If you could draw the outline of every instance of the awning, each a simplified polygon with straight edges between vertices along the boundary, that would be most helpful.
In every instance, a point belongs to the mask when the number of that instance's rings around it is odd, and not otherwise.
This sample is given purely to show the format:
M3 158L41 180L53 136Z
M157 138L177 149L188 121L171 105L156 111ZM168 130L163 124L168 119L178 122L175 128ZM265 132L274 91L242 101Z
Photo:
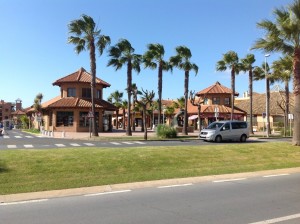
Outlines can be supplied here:
M198 115L193 115L188 118L189 120L193 120L198 119Z

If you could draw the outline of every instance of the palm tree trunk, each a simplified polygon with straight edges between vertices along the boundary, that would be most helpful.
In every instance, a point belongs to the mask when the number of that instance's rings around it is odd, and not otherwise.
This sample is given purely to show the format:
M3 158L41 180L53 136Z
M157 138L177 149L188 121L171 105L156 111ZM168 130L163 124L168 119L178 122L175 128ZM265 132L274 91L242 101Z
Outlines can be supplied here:
M284 117L285 115L284 120L284 135L286 138L287 134L288 122L289 106L289 81L287 80L285 80L285 113Z
M160 64L158 74L158 124L160 124L161 115L162 107L162 67Z
M127 67L127 85L128 101L128 107L127 111L128 113L127 120L127 124L126 135L128 136L132 136L131 127L131 98L132 82L132 68L131 61L129 61Z
M293 135L292 144L295 145L300 146L300 48L296 48L294 54L293 69L294 79L293 77L294 101L294 120Z
M91 96L92 112L93 116L92 121L92 135L95 136L99 136L98 134L98 130L96 121L95 106L94 98L95 96L95 92L96 74L96 64L95 49L94 40L91 40L90 43L90 63L92 79L91 84Z
M187 108L188 98L188 94L189 86L188 88L189 82L189 71L185 71L184 89L185 104L184 113L184 120L182 132L184 135L188 135L187 129L188 123L188 113Z
M146 106L143 106L143 118L144 132L144 140L147 140L147 129L146 114Z
M234 110L234 105L235 89L235 71L233 68L231 71L231 87L232 91L231 98L231 120L233 120Z
M253 134L253 78L252 69L250 69L249 72L249 89L250 105L250 109L249 107L250 111L250 133Z
M119 125L118 124L119 120L118 119L119 113L119 109L117 109L116 112L116 129L119 129Z

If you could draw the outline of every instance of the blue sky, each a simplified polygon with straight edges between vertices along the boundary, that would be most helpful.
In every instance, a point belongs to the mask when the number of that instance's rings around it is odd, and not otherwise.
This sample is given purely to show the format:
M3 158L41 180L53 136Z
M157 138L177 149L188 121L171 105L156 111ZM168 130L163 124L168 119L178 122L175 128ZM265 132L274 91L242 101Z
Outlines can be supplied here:
M66 42L69 35L67 26L73 19L79 19L82 14L86 14L92 17L104 34L111 37L112 45L116 44L120 38L124 38L130 41L136 53L143 54L146 50L146 45L150 43L159 43L165 46L165 58L167 59L175 54L175 48L180 45L184 45L191 49L192 55L191 61L198 65L199 69L198 75L190 74L190 90L199 91L213 84L217 81L230 88L230 72L219 72L215 70L216 62L222 58L223 54L231 50L236 51L241 59L249 53L256 54L256 65L261 65L264 61L264 52L258 51L249 51L256 39L261 37L265 34L256 27L256 23L264 19L273 19L272 11L276 7L281 7L293 2L292 0L174 0L32 0L0 0L1 9L0 18L0 56L0 98L8 102L15 102L19 97L23 102L23 108L31 105L36 95L41 92L44 96L44 102L60 94L59 87L51 85L54 81L83 67L90 72L89 57L88 52L84 52L78 55L74 52L74 46ZM104 100L108 97L110 93L116 90L125 92L126 84L126 69L115 71L114 67L107 67L108 55L106 51L101 57L97 56L97 76L112 85L104 90ZM175 68L172 72L164 73L163 80L163 99L175 99L183 96L184 88L184 72ZM157 91L157 70L142 69L140 74L133 72L133 82L140 88ZM236 91L242 96L244 92L248 90L248 74L240 73L236 78ZM254 91L261 93L266 89L263 81L254 82ZM268 59L269 64L278 58L279 54L272 54Z

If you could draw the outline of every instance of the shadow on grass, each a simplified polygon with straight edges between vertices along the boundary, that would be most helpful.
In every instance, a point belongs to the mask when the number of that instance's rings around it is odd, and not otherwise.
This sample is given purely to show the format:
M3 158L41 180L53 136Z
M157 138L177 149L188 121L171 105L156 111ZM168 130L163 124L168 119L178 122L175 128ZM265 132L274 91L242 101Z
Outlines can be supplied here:
M0 173L8 172L9 170L6 164L2 161L0 161Z

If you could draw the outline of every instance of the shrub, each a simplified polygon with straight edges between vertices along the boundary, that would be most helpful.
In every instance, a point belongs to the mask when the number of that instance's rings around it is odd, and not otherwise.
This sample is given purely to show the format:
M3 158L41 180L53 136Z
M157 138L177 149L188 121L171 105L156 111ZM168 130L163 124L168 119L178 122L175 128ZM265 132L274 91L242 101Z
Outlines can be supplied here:
M157 130L156 131L157 137L162 138L175 138L177 137L177 133L175 128L173 127L171 127L167 125L166 125L161 124L157 126Z

